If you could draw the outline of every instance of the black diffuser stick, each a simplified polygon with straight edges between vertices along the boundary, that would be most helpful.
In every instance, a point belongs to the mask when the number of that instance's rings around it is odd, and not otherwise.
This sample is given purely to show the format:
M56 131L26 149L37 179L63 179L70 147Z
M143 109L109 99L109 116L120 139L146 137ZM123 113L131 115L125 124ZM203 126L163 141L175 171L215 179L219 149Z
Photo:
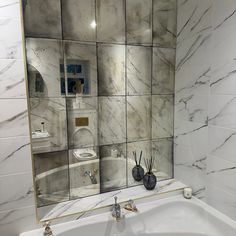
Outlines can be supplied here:
M142 152L142 151L141 149L139 160L139 166L141 164Z

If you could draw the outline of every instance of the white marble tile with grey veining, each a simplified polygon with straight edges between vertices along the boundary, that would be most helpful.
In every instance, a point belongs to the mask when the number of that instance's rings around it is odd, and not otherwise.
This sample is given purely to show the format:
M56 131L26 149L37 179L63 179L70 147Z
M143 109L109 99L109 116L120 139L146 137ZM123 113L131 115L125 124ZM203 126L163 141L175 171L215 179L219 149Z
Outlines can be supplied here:
M174 107L173 100L173 96L171 95L153 95L152 98L152 139L170 137L174 136L173 135L173 119L174 121L173 112L173 105Z
M30 206L28 207L20 208L8 210L9 211L4 211L0 212L0 220L1 234L5 236L5 235L10 236L14 236L18 235L23 232L43 227L36 222L35 211L36 213L35 208L34 206Z
M25 32L26 36L31 37L39 37L54 38L58 38L58 39L62 38L61 15L61 5L60 1L56 0L38 0L36 1L24 1L24 22Z
M236 129L236 111L235 107L236 103L236 95L211 95L209 101L209 117L208 121L210 125L214 125L232 129Z
M217 187L225 191L234 195L236 195L236 188L235 184L236 176L236 163L233 163L218 157L212 156L209 155L207 159L207 182L208 186L212 186Z
M162 181L157 184L159 186L155 190L151 191L147 191L143 186L137 186L132 188L128 188L105 193L85 198L79 199L58 204L53 207L52 206L47 214L41 209L44 213L44 217L40 220L45 220L61 216L65 216L71 214L92 210L95 210L99 208L107 206L110 207L114 202L114 196L118 196L119 202L124 202L129 200L127 199L131 199L135 200L137 198L149 197L175 190L179 190L187 186L179 182L172 179L170 180Z
M81 76L85 76L85 80L86 78L90 87L88 89L89 93L85 95L93 96L97 96L97 88L98 84L97 77L97 64L96 45L94 44L86 44L71 42L65 42L64 47L65 55L67 63L67 65L70 64L70 61L75 62L79 63L77 64L84 63L84 69L82 66L82 72Z
M117 143L122 143L126 141L126 128L125 105L125 97L99 97L99 121L98 119L99 127L99 135L100 145L103 145Z
M188 94L183 91L178 93L177 93L175 97L175 113L176 119L190 121L196 122L203 123L207 124L208 118L208 96L206 95Z
M130 44L147 45L151 45L152 43L152 1L150 0L127 0L126 3L126 31L127 43Z
M230 129L222 127L216 126L211 126L210 124L209 129L209 154L229 161L235 163L236 163L235 154L236 156L235 142L236 144L236 130L234 129Z
M29 136L28 118L27 105L27 100L25 99L0 99L1 114L0 119L0 138L12 137L23 136Z
M151 97L149 96L128 96L127 99L127 139L128 141L132 141L147 140L151 138Z
M0 5L0 16L3 17L20 17L20 7L19 0L1 0Z
M125 1L123 0L118 0L114 1L108 0L97 0L96 3L96 7L97 29L97 39L99 42L120 43L124 43L125 41Z
M23 59L22 36L21 27L21 22L20 18L12 17L13 18L7 17L0 17L0 32L1 30L0 39L0 59Z
M28 206L32 206L34 204L33 187L33 177L31 172L28 173L12 175L9 175L0 177L0 189L1 193L0 206L0 211L9 210Z
M174 93L175 73L175 49L161 48L154 47L153 49L153 53L152 80L152 94L172 94Z
M49 144L42 146L37 142L37 137L32 136L32 143L33 153L56 151L63 150L67 148L67 128L66 111L65 98L30 98L30 108L31 124L31 128L32 132L44 129L45 132L48 132L49 138ZM42 122L44 122L44 128L42 128Z
M31 170L31 159L30 142L30 138L28 137L13 137L11 138L1 138L0 141L0 148L1 152L0 161L0 176L3 175L7 175L25 172Z
M154 168L157 172L161 172L165 174L166 174L167 177L165 178L172 178L173 176L173 138L162 138L164 139L152 140L152 155L154 159Z
M28 38L26 41L26 49L28 68L28 76L30 91L30 97L61 97L61 83L60 64L64 64L63 58L62 45L61 41L57 40L39 39ZM39 73L43 80L43 90L40 94L36 93L31 85L31 81L35 82L34 81L35 74Z
M26 86L25 81L24 62L21 60L0 60L0 98L26 98Z
M152 51L151 47L133 46L127 46L127 79L127 94L130 95L146 95L151 93L151 68L152 54L151 56Z
M98 76L99 86L98 91L99 95L125 95L125 46L123 45L99 44L98 47Z
M96 30L95 7L95 0L62 0L62 11L63 33L63 38L66 39L76 40L83 41L96 41Z
M154 0L153 3L153 44L160 46L167 47L175 47L176 43L176 13L177 15L176 1L174 0Z

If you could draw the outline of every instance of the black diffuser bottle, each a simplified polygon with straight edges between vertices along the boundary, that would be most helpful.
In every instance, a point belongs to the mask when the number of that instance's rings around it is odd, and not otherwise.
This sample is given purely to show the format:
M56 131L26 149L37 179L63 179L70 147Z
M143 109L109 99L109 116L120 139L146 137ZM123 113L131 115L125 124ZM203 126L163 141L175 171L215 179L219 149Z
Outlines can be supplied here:
M152 156L150 160L146 159L145 160L144 159L147 170L147 172L144 176L143 179L143 183L146 189L149 190L153 190L155 188L157 180L155 175L153 174L152 170L154 162L154 160Z
M141 151L139 159L139 161L137 161L137 159L136 152L133 152L134 157L136 165L135 166L132 170L132 174L133 178L137 181L141 181L143 179L144 175L144 170L140 164L141 162L142 155L142 151Z

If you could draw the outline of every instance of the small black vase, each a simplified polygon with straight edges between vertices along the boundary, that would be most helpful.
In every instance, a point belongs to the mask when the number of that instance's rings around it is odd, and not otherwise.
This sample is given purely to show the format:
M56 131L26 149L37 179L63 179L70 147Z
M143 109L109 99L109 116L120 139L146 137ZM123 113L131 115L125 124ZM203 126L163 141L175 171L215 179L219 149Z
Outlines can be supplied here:
M132 170L132 174L133 178L137 181L141 181L143 179L144 175L144 170L141 165L136 165Z
M157 180L155 175L151 172L150 173L146 173L143 178L143 183L146 189L149 190L153 190L155 188Z

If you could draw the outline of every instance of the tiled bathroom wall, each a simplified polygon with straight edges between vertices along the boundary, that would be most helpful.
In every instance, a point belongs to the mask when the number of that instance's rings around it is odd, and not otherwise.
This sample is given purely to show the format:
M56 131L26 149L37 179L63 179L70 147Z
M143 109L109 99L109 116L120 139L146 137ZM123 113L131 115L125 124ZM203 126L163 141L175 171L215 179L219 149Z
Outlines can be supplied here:
M30 0L24 2L24 19L26 42L26 49L28 68L28 79L34 81L35 73L39 72L45 83L42 91L36 92L36 85L30 83L31 124L32 131L40 130L42 121L50 137L50 146L42 151L33 146L33 150L36 156L35 169L41 163L45 163L49 166L58 166L49 162L57 162L50 152L69 151L61 164L67 166L66 161L69 157L69 176L65 177L71 185L71 194L75 199L75 192L82 192L81 184L90 189L88 195L99 193L99 185L102 192L125 187L136 185L131 175L131 170L134 165L133 151L143 151L143 157L148 158L152 155L156 157L155 168L159 180L173 177L172 165L173 153L173 116L175 60L176 22L176 0L170 0L108 0ZM87 69L87 77L89 78L88 93L76 98L74 93L62 92L61 81L65 80L65 88L69 80L68 71L63 71L71 61L83 61ZM85 147L92 149L96 152L100 162L93 161L91 166L79 162L73 155L74 150ZM86 118L86 110L96 118L90 130L81 129L80 134L75 137L74 119L82 113ZM87 169L100 175L94 185L94 192L89 187L89 179L81 172ZM42 189L42 180L36 172L39 193L49 192ZM75 111L74 104L79 99L84 105ZM111 157L115 149L118 158L115 162ZM76 190L75 183L80 183L80 191ZM94 140L89 138L89 131L93 133ZM40 152L44 161L40 161ZM47 200L51 202L51 197L47 196Z
M0 89L0 106L1 110L0 123L0 148L1 152L0 157L0 235L15 236L21 232L26 230L30 230L36 227L35 208L35 204L33 194L33 185L31 161L30 141L28 123L27 101L25 79L21 22L20 13L20 5L18 0L1 0L0 3Z
M198 1L192 0L186 1L182 0L178 0L177 48L176 53L177 57L176 66L175 101L175 177L192 186L196 196L206 201L217 209L236 219L236 210L235 203L236 195L235 180L236 176L235 151L235 134L236 120L235 97L236 93L235 64L235 38L236 32L235 25L236 17L235 19L236 2L229 0L224 1L218 0L213 1L199 0Z

